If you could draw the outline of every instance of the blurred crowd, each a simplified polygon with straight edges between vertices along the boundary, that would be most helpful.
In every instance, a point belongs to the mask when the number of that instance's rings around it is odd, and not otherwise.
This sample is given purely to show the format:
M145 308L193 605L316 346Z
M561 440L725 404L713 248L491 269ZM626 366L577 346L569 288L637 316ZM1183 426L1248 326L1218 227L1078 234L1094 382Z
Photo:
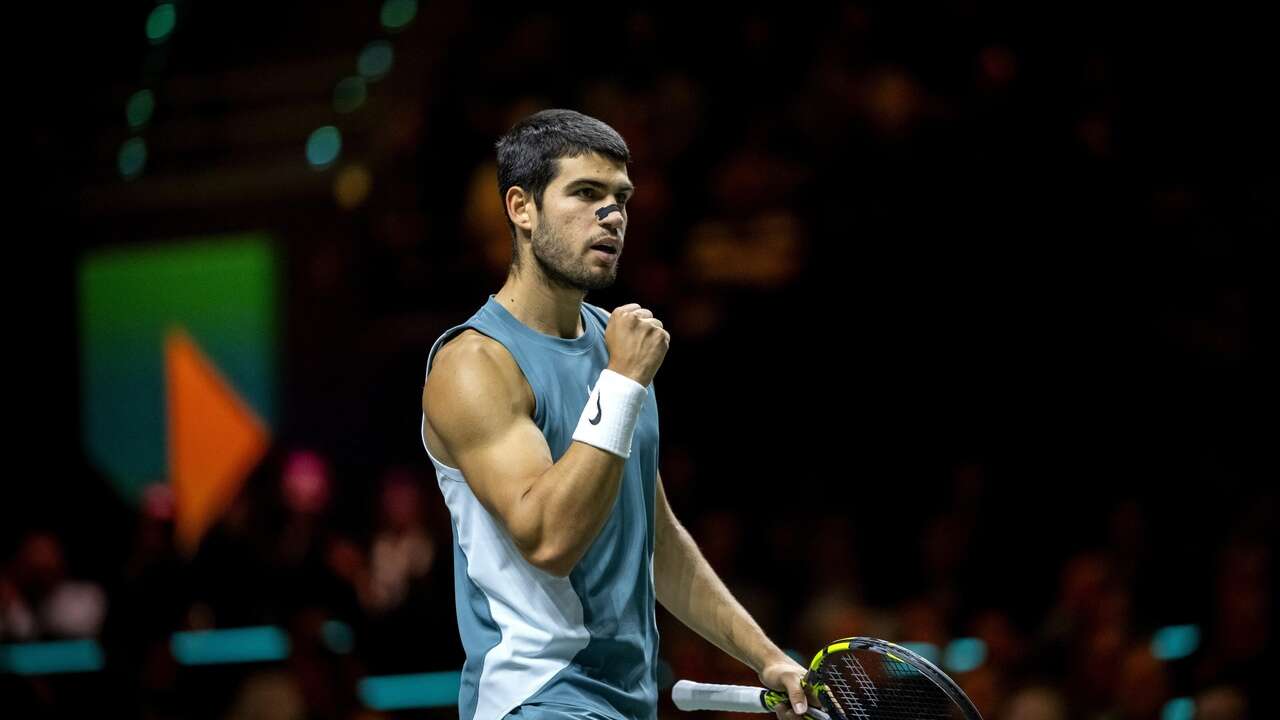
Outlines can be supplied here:
M249 485L192 557L182 556L173 540L173 499L165 485L152 485L139 511L128 555L118 567L76 569L73 552L53 532L38 530L26 535L0 567L0 643L97 638L107 661L99 675L8 677L6 695L27 704L37 718L107 704L127 717L375 718L356 692L360 677L457 669L462 659L454 622L449 520L423 468L390 467L372 484L373 501L364 520L336 511L340 488L325 457L313 451L294 451ZM1064 557L1027 558L1051 566L1058 584L1042 606L1016 606L1023 567L997 567L980 524L988 522L982 465L964 464L948 480L954 496L943 512L915 527L901 528L915 562L906 574L863 571L877 551L877 539L860 540L856 517L842 524L829 515L817 523L759 523L747 512L711 507L685 518L709 560L757 619L784 647L805 654L840 636L865 635L946 647L955 638L978 638L986 649L977 668L952 673L987 717L1003 720L1050 720L1070 718L1158 718L1174 698L1194 698L1197 718L1266 717L1274 707L1263 695L1274 658L1270 627L1273 507L1244 508L1212 551L1212 567L1184 569L1182 586L1157 590L1191 595L1201 609L1178 618L1203 635L1184 659L1160 660L1152 642L1164 597L1151 597L1152 561L1162 537L1151 534L1149 512L1130 502L1105 511L1103 535L1084 539L1090 548ZM280 663L180 667L169 646L173 631L277 625L290 637L290 655ZM663 686L679 677L754 684L752 673L660 611ZM872 575L910 590L897 603L873 604ZM328 628L335 622L348 629L349 640L335 642ZM449 716L439 709L406 712L411 716ZM78 684L101 694L91 698L73 690ZM661 716L676 714L664 697Z

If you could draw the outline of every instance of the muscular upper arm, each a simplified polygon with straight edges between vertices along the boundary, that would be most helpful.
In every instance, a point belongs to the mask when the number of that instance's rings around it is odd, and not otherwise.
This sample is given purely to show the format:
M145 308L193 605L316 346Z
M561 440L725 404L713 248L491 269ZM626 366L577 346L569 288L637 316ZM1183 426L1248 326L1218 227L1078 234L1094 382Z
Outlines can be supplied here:
M554 463L543 435L532 419L533 400L529 387L513 358L500 343L478 333L468 331L438 350L423 392L423 410L431 427L461 471L479 502L504 525L522 551L529 552L539 544L538 524L524 512L520 501L533 482Z

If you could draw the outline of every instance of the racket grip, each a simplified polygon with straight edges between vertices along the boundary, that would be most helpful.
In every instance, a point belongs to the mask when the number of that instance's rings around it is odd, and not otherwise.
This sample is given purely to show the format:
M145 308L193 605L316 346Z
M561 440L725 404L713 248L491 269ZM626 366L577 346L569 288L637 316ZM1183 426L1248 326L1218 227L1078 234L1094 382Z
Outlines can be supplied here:
M745 686L701 683L686 680L677 681L672 690L672 699L677 708L687 711L696 710L708 710L753 713L765 713L769 712L762 703L762 694L765 688Z

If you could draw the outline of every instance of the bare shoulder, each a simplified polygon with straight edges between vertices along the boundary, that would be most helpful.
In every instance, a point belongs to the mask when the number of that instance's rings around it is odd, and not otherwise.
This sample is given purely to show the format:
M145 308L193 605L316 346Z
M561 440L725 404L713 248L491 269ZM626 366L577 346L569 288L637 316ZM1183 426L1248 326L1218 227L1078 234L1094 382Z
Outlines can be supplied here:
M437 352L432 365L431 374L439 373L446 375L478 364L484 369L503 369L491 366L508 364L518 372L518 368L510 354L502 344L490 337L473 329L468 328L444 344Z
M516 414L532 416L532 392L518 365L508 350L500 342L469 328L446 343L437 351L423 391L423 410L435 430L447 435L454 424L473 425L486 416Z

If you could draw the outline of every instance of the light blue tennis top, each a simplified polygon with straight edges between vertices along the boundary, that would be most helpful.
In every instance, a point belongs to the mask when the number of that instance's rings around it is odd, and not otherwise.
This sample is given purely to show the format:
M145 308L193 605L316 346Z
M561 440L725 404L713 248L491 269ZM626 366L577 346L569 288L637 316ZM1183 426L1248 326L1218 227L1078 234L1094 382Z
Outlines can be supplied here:
M659 432L656 399L651 383L622 475L618 498L602 531L567 578L558 578L527 563L500 522L481 506L459 469L445 465L428 452L451 517L455 566L456 616L466 655L458 701L460 720L499 720L521 705L576 708L623 720L656 718L658 641L653 573L655 501ZM573 339L548 336L522 324L492 296L469 320L447 331L434 344L427 360L427 373L438 349L468 327L501 343L512 355L532 389L535 399L534 421L546 438L553 460L558 461L568 449L591 388L610 359L604 337L609 313L587 303L582 304L583 335ZM425 414L421 431L425 449Z

